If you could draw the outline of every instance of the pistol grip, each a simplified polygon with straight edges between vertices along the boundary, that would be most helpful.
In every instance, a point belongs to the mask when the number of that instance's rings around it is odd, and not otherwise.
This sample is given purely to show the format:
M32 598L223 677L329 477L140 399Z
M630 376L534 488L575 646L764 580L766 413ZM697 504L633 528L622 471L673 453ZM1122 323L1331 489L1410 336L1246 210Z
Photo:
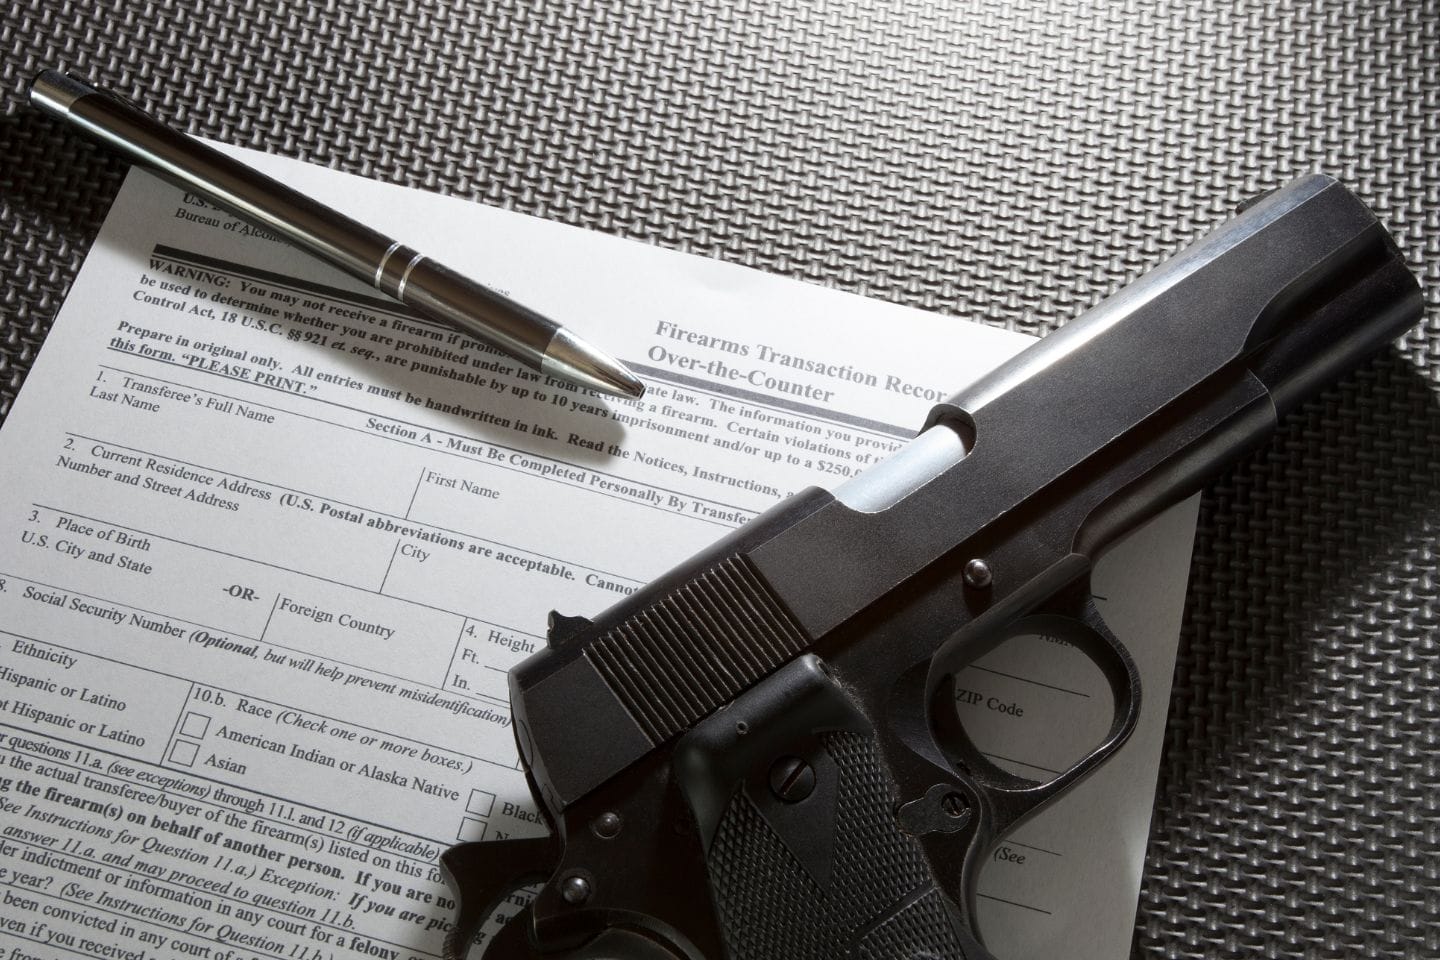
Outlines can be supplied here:
M951 959L993 960L966 928L961 915L941 889L918 840L903 830L896 816L897 799L870 722L814 656L802 656L696 727L676 748L675 774L700 829L714 906L723 934L728 960L849 956L877 960ZM957 811L955 828L965 828L969 809Z

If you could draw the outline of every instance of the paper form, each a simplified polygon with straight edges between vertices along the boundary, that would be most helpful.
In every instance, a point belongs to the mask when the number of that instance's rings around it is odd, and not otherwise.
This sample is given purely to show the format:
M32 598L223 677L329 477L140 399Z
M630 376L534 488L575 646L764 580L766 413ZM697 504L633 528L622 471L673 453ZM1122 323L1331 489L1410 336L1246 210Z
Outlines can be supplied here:
M526 217L244 151L255 165L558 318L633 366L650 384L644 401L615 401L530 375L454 332L416 320L371 290L142 172L129 175L0 436L0 812L0 957L435 958L452 911L435 860L454 841L528 835L541 830L513 750L504 672L542 644L547 612L593 615L782 497L814 482L832 487L900 445L932 404L1024 346L1026 338ZM1105 613L1147 672L1143 726L1121 756L1003 847L981 881L982 924L998 957L1121 957L1129 944L1193 529L1193 504L1166 515L1113 553L1096 578ZM1108 719L1108 700L1043 639L1029 660L998 650L962 677L961 711L985 749L1033 777L1061 763L1055 731Z

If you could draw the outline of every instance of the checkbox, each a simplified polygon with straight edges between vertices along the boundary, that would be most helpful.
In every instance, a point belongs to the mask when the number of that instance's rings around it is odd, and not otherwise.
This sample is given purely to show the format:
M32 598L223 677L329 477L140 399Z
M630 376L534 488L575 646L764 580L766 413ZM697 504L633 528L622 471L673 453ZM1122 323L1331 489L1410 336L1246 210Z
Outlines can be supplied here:
M169 758L172 763L188 767L193 766L200 745L192 741L176 739L172 745Z
M198 738L202 738L206 735L211 718L207 715L194 712L188 712L183 719L180 730L182 735Z
M464 817L462 821L456 839L460 842L480 841L484 839L488 829L488 825L485 821L470 817Z
M466 812L479 817L489 817L492 813L496 795L488 791L473 789L466 806Z

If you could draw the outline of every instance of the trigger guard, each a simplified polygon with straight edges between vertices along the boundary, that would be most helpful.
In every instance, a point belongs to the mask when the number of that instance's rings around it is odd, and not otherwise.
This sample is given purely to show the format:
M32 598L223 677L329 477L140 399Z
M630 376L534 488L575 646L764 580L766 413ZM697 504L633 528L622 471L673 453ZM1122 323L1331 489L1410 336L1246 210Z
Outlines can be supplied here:
M955 669L946 674L935 691L931 712L935 741L961 777L990 799L995 809L995 831L1000 834L1081 780L1125 743L1138 722L1140 699L1140 678L1133 660L1108 627L1087 596L1078 615L1041 611L1018 619L1006 631L1012 637L1032 632L1058 634L1076 646L1102 673L1111 692L1113 715L1111 725L1099 744L1052 780L1041 782L1023 778L1000 768L977 748L955 710Z

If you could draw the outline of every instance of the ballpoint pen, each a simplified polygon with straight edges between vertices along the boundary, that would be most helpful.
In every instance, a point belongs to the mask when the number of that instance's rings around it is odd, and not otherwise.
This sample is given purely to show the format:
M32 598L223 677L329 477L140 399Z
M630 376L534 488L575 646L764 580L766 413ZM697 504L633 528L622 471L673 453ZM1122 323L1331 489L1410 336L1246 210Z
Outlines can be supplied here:
M616 396L637 398L644 394L644 384L620 362L547 317L432 260L405 245L322 204L183 133L173 130L124 100L57 71L47 70L35 77L30 91L33 104L119 152L126 158L272 232L406 304L419 316L454 326L512 356L534 371Z

